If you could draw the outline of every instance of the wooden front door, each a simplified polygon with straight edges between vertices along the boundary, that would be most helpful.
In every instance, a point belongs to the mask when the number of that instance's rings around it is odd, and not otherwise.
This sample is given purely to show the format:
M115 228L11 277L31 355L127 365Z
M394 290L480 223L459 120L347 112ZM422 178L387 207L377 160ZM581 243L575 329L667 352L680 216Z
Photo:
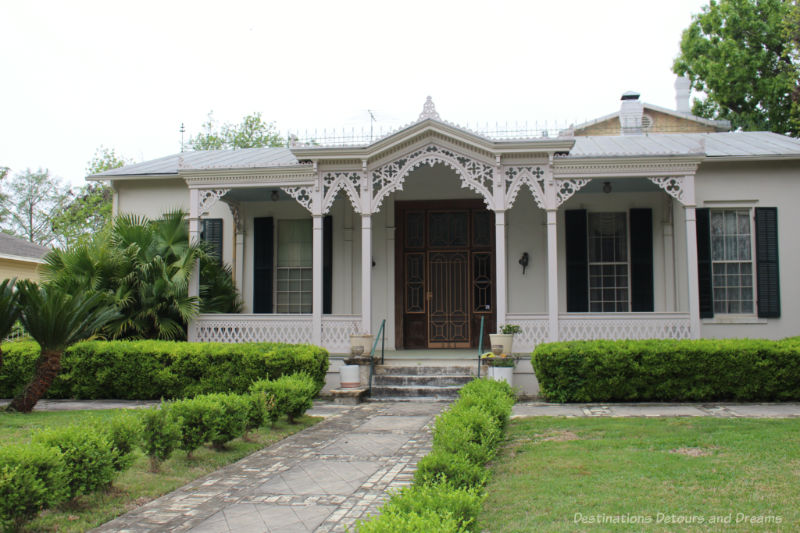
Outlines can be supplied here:
M494 247L493 232L494 213L487 210L480 201L438 201L434 202L398 202L396 206L398 234L396 240L396 258L397 346L403 348L467 348L477 345L481 315L486 319L486 331L494 327L493 260Z

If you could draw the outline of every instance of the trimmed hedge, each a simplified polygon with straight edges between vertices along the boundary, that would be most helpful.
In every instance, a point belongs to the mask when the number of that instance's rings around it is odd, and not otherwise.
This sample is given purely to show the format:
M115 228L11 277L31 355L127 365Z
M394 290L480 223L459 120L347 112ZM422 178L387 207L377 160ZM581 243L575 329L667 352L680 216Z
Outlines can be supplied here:
M794 338L778 341L744 339L581 341L540 344L532 354L532 362L542 393L548 400L562 402L653 401L800 401L800 340Z
M356 522L358 533L397 532L474 532L477 527L476 520L485 496L484 487L488 478L484 463L494 456L503 436L503 428L508 421L515 398L513 389L506 383L476 378L459 391L460 399L436 419L432 451L419 462L412 486L394 494L388 503L383 507L381 515Z
M265 378L276 379L283 375L304 372L313 378L316 395L324 385L328 364L328 352L323 348L311 345L296 345L277 343L196 343L146 340L142 341L92 341L79 343L68 348L62 359L62 370L47 393L47 398L101 399L105 398L136 399L184 398L202 394L228 392L245 393L252 382ZM39 348L35 342L11 342L3 345L4 362L0 372L0 398L14 397L32 377Z

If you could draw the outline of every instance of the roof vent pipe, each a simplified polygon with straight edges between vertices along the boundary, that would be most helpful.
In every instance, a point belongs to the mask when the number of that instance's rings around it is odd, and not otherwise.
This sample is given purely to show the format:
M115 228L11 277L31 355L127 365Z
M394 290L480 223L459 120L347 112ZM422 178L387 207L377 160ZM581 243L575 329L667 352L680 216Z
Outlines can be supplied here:
M622 135L642 135L643 103L639 100L640 94L633 91L628 91L622 95L620 113L619 117Z
M689 104L691 88L691 83L689 78L686 75L677 77L674 84L676 103L676 110L681 113L690 113L690 106Z

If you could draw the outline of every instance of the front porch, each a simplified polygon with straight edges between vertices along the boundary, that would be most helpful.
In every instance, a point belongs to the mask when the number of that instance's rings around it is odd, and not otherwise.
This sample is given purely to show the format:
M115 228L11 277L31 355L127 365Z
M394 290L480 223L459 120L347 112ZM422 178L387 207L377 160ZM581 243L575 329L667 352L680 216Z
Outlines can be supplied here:
M563 313L558 316L557 328L559 340L628 339L684 339L691 338L689 313L615 313L612 317L607 314L579 314ZM290 343L311 343L315 335L313 329L314 322L312 315L216 314L203 314L191 323L191 337L198 342L258 342L279 340ZM350 354L349 336L360 331L361 315L323 315L319 335L321 345L334 355ZM549 341L549 334L554 329L547 315L508 314L506 322L520 325L522 331L514 336L514 353L529 354L538 344ZM430 352L432 350L400 350L386 349L386 359L406 359ZM474 349L456 351L465 355L476 354ZM441 350L443 356L455 351ZM488 338L484 338L484 346L488 348Z
M530 353L540 342L591 339L700 338L694 175L701 157L692 155L584 161L585 155L569 156L575 138L493 141L441 121L429 101L416 123L371 145L354 147L292 146L295 163L273 168L226 170L180 168L190 192L190 234L199 240L201 223L220 202L228 205L233 228L230 260L236 285L244 301L244 313L235 315L199 315L189 326L189 340L227 342L272 341L319 344L334 354L348 353L350 334L375 333L380 322L386 319L386 349L477 347L477 325L483 316L490 334L500 324L518 324L522 330L515 338L515 353ZM195 276L189 293L197 296L199 279Z

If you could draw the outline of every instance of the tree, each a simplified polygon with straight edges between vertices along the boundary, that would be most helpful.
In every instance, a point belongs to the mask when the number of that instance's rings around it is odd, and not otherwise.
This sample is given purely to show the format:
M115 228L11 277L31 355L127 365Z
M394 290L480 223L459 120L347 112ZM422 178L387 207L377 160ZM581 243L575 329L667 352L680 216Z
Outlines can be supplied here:
M260 113L256 112L251 115L245 116L240 124L234 125L227 123L218 128L213 117L213 111L209 113L207 121L203 125L204 132L189 140L189 146L194 150L207 150L236 149L260 147L277 147L285 145L285 141L280 135L272 122L264 122Z
M674 73L689 76L695 90L705 93L705 99L695 99L692 113L708 118L730 120L733 127L748 130L763 130L797 135L798 129L792 123L792 97L798 87L799 72L797 62L792 59L790 40L787 36L786 19L790 11L790 3L783 0L711 0L701 13L693 16L692 24L682 33L681 50L673 65Z
M2 188L2 182L7 176L10 170L8 167L4 167L0 166L0 225L4 222L8 214L7 204L8 200L7 195L3 193Z
M85 185L73 193L73 198L63 210L53 217L52 227L59 243L65 247L88 241L92 236L109 228L112 221L112 209L113 191L108 184L100 182ZM100 146L88 164L86 170L87 175L92 175L123 166L132 162L125 157L117 155L114 149L110 149Z
M72 344L91 337L107 323L118 315L116 310L106 305L102 294L87 295L82 293L72 295L56 286L38 285L34 282L25 280L17 283L22 311L20 319L28 334L36 340L40 347L40 355L36 362L34 376L19 395L12 400L8 410L29 413L47 391L60 370L63 352Z
M71 194L69 187L61 182L59 178L51 177L48 170L39 169L36 173L28 168L26 171L18 174L8 182L9 197L7 202L9 214L8 220L4 225L4 231L18 236L38 244L47 246L54 242L56 235L53 230L52 222L54 215L61 212L68 201Z

